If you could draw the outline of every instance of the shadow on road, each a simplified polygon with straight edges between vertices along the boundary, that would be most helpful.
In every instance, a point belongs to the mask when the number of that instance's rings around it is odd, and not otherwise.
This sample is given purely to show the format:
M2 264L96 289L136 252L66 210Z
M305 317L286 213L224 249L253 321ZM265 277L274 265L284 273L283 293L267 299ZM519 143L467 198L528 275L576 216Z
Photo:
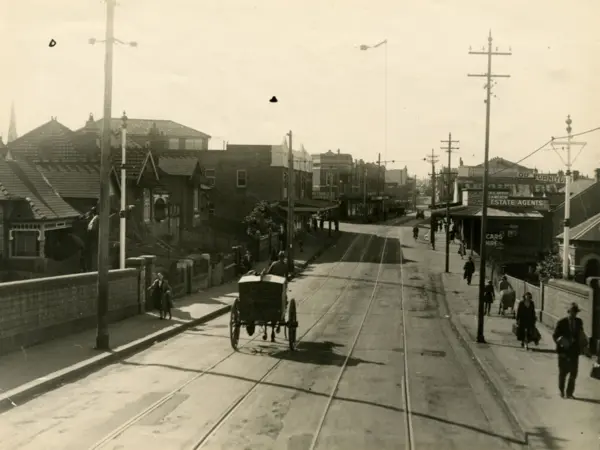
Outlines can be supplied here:
M212 371L194 369L164 364L153 364L137 363L130 361L121 361L119 364L142 367L147 367L152 366L193 373L203 376L214 376L227 378L250 383L290 390L303 393L308 395L326 398L330 398L330 393L317 391L264 380L260 381L246 377ZM414 410L410 412L412 416L421 417L436 422L469 430L478 433L494 437L508 443L523 445L527 443L519 439L513 437L500 434L493 431L452 420L434 416L430 414L421 413ZM358 399L338 396L334 396L332 400L365 405L401 413L405 412L404 408ZM553 446L548 448L556 448L554 441L560 440L553 437L548 430L539 430L535 435L543 436L544 442L550 442Z
M302 342L298 345L298 349L293 352L287 350L279 351L270 355L272 357L278 359L302 363L326 366L335 366L342 367L346 361L347 366L354 367L360 364L366 364L385 365L381 363L336 353L335 349L344 346L328 341L322 342Z

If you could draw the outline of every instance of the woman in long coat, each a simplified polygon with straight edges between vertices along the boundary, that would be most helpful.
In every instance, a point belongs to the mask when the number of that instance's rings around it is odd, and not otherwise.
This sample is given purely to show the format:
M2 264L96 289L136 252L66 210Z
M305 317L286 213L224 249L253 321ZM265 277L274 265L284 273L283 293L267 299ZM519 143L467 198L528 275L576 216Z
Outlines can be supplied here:
M521 347L525 347L529 351L528 343L534 341L537 345L538 339L537 334L537 330L535 326L537 320L536 315L534 302L532 300L532 296L528 291L523 295L523 300L519 303L516 314L517 330L517 338L521 343Z
M156 279L148 289L151 293L152 302L155 308L159 310L160 318L161 320L166 318L167 314L168 314L170 320L172 318L171 309L172 305L172 301L171 297L172 293L169 283L164 277L163 273L159 272Z

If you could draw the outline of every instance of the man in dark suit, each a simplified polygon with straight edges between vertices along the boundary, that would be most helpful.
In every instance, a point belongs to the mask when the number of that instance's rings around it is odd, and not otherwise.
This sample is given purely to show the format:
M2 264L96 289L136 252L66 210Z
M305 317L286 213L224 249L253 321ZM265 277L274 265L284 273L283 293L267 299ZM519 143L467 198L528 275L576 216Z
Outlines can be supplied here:
M584 349L582 348L583 324L582 320L576 316L580 309L576 303L572 303L568 311L568 316L559 320L553 334L553 338L557 346L559 373L559 388L561 397L573 398L575 387L575 383L578 372L579 356ZM565 387L567 376L569 377L565 393Z

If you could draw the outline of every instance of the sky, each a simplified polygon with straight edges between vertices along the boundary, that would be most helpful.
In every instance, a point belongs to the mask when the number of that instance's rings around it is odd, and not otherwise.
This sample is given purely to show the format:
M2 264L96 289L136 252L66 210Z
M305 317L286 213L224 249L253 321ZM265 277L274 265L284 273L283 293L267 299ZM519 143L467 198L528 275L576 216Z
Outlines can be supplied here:
M569 2L533 0L415 0L302 0L119 0L115 18L115 36L122 41L137 41L138 47L116 45L113 78L113 118L125 111L130 118L170 119L212 135L211 148L221 149L223 140L238 144L280 144L289 130L293 131L295 149L302 143L311 154L339 149L365 161L376 161L379 153L389 169L407 166L411 174L426 176L431 166L422 159L433 150L445 165L448 155L440 148L450 132L460 148L451 158L454 167L461 157L466 165L483 162L485 135L485 79L468 77L467 73L486 73L487 57L468 55L469 48L482 50L491 29L498 51L512 51L513 55L493 57L492 72L512 76L497 79L491 104L490 157L500 156L515 163L553 137L566 135L565 118L570 113L574 133L600 127L600 83L593 77L600 72L600 28L596 27L600 4L597 0ZM89 38L105 39L105 2L98 0L0 0L0 49L3 59L0 93L0 131L6 143L12 101L15 105L19 136L57 116L58 121L75 130L83 126L90 112L98 119L102 116L104 44L89 45ZM574 162L574 168L591 175L600 164L600 130L575 140L588 143ZM552 173L564 168L565 151L548 148L527 159L522 164ZM373 45L387 38L388 45L362 52L360 44ZM581 147L573 146L573 157ZM275 95L279 103L268 102Z

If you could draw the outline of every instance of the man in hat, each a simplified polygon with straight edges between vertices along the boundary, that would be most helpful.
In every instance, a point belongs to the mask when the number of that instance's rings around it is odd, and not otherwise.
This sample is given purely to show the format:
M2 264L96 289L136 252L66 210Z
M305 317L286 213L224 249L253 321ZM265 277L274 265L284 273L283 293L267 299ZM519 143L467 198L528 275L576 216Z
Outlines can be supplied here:
M287 280L288 276L288 269L285 258L285 251L280 251L278 255L278 260L272 263L267 271L268 274L283 277Z
M560 319L557 323L553 334L553 338L557 346L559 373L559 389L561 397L573 398L575 387L575 383L578 373L579 355L583 352L582 344L584 341L583 321L576 316L580 310L576 303L572 303L569 308L567 317ZM565 383L567 385L565 392ZM567 375L569 379L567 383Z
M280 251L278 255L278 260L272 263L268 269L267 274L284 277L286 281L285 282L284 287L282 291L282 315L281 319L284 320L285 318L285 312L287 309L287 284L289 276L289 273L285 257L285 251ZM275 337L272 333L272 339Z

